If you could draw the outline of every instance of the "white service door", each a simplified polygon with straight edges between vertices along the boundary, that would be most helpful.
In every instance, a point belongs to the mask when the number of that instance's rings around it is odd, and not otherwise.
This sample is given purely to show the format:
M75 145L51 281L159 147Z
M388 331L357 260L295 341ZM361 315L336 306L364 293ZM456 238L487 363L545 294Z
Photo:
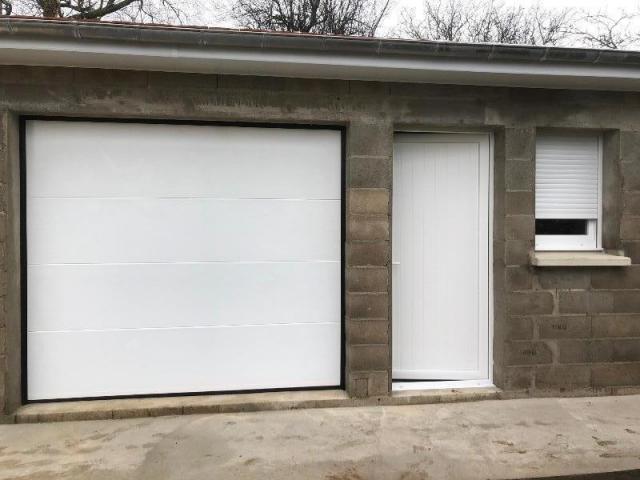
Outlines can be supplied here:
M341 133L336 130L91 122L30 121L26 122L27 283L27 361L28 399L43 399L327 386L340 385L341 291Z
M489 378L489 190L489 135L453 134L400 134L395 137L393 173L393 317L393 380L483 380Z

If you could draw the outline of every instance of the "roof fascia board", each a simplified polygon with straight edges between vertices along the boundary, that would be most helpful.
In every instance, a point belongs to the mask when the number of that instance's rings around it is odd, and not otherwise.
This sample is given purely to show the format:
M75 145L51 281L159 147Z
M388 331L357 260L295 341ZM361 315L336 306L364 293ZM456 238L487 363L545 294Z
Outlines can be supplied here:
M640 87L640 68L602 64L580 64L528 62L504 62L454 58L359 54L345 54L277 49L258 46L251 48L224 47L215 45L197 46L126 42L94 41L73 39L26 37L12 38L8 35L0 43L0 64L142 70L218 74L227 74L406 82L464 84L473 85L639 91Z

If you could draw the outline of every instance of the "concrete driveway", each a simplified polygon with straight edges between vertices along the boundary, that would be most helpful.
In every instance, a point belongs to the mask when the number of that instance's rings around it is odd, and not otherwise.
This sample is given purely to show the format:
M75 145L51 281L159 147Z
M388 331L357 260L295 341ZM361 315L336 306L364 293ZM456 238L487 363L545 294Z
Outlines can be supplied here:
M410 406L344 408L76 422L0 426L0 479L181 479L314 479L337 480L382 479L453 479L522 478L634 469L640 468L640 396L569 399L532 399Z

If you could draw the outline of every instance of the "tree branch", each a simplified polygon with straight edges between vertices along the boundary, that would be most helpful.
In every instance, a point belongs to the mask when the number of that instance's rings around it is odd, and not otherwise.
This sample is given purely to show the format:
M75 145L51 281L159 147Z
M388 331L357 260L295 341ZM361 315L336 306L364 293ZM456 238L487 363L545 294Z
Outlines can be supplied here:
M93 10L81 12L75 15L72 15L68 18L81 19L99 19L108 14L113 13L122 9L132 4L141 0L123 0L118 3L114 3L113 1L108 2L106 6Z

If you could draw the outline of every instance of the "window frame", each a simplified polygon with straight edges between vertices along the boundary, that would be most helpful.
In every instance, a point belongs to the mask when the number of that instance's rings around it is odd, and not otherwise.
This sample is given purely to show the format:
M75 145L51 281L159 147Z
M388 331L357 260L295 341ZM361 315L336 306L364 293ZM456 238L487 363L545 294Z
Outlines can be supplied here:
M597 143L598 167L597 173L598 177L598 219L586 219L587 223L587 235L539 235L534 232L535 238L535 251L602 251L602 241L603 209L602 200L603 196L602 192L603 186L603 134L596 134ZM583 133L577 134L573 132L567 135L576 136L593 137L594 135L590 133ZM536 189L534 181L534 206L535 202ZM534 168L534 172L537 172L537 162ZM537 137L536 139L536 153L537 151Z

